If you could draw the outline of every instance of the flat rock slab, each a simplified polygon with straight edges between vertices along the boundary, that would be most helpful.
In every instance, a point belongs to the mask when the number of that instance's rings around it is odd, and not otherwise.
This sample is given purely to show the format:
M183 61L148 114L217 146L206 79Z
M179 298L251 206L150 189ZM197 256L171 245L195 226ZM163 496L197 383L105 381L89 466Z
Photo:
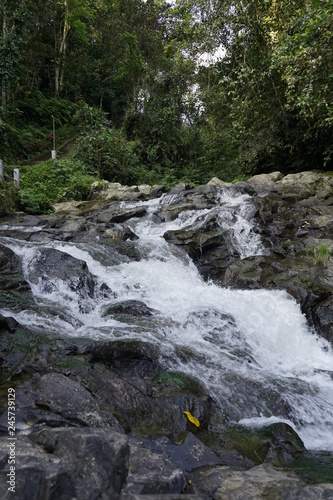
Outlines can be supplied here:
M172 462L183 470L188 471L201 467L221 464L220 458L206 446L192 433L189 432L183 444L173 444L166 438L161 439L152 444L146 443L146 446L150 446L154 451L165 454Z
M304 482L294 473L276 469L267 464L263 464L246 471L233 471L227 468L212 469L198 472L195 478L193 477L198 493L202 495L207 495L214 500L239 500L260 499L279 500L283 499L294 500L302 500L311 499L315 500L333 498L333 484L327 484L309 485Z
M185 473L165 456L144 448L135 444L130 444L130 458L129 473L127 478L126 485L122 492L122 498L127 498L132 495L148 494L151 499L150 494L164 494L181 493L186 486L187 480Z

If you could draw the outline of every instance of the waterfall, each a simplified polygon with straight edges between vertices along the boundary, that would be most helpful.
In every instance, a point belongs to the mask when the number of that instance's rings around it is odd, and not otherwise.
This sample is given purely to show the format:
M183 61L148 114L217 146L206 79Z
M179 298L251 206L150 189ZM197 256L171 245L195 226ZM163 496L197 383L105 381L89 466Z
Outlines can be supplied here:
M75 244L68 242L55 241L45 244L17 240L8 236L1 237L0 241L21 257L25 276L30 283L37 304L41 306L39 311L25 310L18 313L2 309L1 314L14 316L18 322L36 330L43 329L55 333L78 337L83 336L95 339L138 338L159 344L164 367L179 370L201 379L221 408L234 408L234 419L246 425L259 425L276 421L285 421L294 427L309 449L324 449L333 451L333 352L329 344L311 331L296 301L283 290L231 290L203 280L190 258L179 249L168 244L162 236L166 231L190 226L200 228L213 211L222 227L230 233L230 243L237 248L241 258L266 253L252 219L254 210L249 195L233 195L220 191L217 205L210 209L182 211L175 220L164 222L157 221L154 215L169 198L136 203L147 206L147 216L130 221L131 228L139 237L137 243L141 256L140 260L130 260L111 264L107 248L102 246L99 241ZM106 297L97 293L83 298L60 280L54 279L47 289L42 279L32 282L31 275L38 253L43 246L61 251L85 262L98 284L106 284L111 293ZM103 314L108 304L134 299L143 302L157 313L137 322L115 319ZM43 313L43 306L51 305L60 312L57 321ZM275 414L272 399L279 397L283 403L281 413ZM256 400L254 389L260 388L261 400Z

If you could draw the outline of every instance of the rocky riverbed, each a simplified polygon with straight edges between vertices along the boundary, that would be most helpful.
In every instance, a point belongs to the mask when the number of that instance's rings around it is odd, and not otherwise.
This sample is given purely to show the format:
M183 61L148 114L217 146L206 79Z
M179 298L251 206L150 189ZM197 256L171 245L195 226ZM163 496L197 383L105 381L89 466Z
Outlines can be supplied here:
M216 399L201 378L171 365L176 354L180 363L198 365L203 354L191 346L178 345L170 354L154 338L162 333L174 327L166 322L161 330L159 311L142 300L119 300L119 294L110 282L98 280L84 259L67 254L60 245L77 244L84 248L98 241L103 249L95 249L94 257L101 265L120 266L144 260L148 251L139 246L134 221L140 220L155 224L175 221L186 215L188 223L170 227L163 235L175 254L188 255L206 282L232 290L284 290L296 300L309 325L325 342L327 352L333 342L333 176L311 172L284 176L276 172L231 185L214 178L207 185L196 187L180 185L167 192L163 186L123 186L105 183L90 201L57 204L53 213L38 217L21 214L3 216L0 222L0 310L1 411L0 424L1 498L11 498L10 480L14 478L16 499L74 499L161 498L170 499L333 498L332 454L328 451L308 450L295 430L286 422L272 422L258 428L238 425L249 405L259 413L258 401L263 401L268 415L282 415L287 419L292 413L288 400L276 389L269 389L258 380L246 380L241 373L225 376L221 400ZM234 192L252 202L244 208L253 223L250 235L243 226L238 233L244 245L236 245L229 230L240 222L236 210L226 217L221 207ZM59 283L66 283L68 302L75 293L80 314L74 317L69 309L56 307L53 302L42 302L36 295L37 289L49 298L58 291ZM97 324L86 327L83 319L98 301L106 303L99 315L115 322L110 335ZM15 397L15 441L8 441L8 389ZM238 356L247 364L256 364L249 351L238 349L236 341L233 352L229 351L228 356ZM238 331L232 315L224 314L218 321L237 336ZM147 200L157 200L153 213L148 213ZM10 443L14 451L14 469L10 469ZM244 394L244 402L234 403L235 393ZM124 336L119 324L128 325L130 333ZM212 343L217 341L213 330L206 333ZM104 334L99 338L92 334L96 327ZM70 325L72 334L68 335L61 325ZM27 264L24 256L37 249ZM151 332L151 337L140 337L140 331Z

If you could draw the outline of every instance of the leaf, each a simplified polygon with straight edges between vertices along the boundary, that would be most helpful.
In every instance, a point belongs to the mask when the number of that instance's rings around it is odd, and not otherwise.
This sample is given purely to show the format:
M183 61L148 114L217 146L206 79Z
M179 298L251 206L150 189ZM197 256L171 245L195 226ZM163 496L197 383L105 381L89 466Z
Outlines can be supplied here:
M193 416L189 411L185 411L182 413L186 414L187 417L189 421L195 425L196 427L200 427L200 423L198 419Z

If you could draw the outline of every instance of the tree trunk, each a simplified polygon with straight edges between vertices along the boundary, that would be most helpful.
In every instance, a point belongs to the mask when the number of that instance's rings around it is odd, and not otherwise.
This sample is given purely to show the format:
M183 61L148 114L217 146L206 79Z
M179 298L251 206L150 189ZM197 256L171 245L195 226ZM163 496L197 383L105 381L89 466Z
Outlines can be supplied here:
M69 13L68 0L64 0L64 18L59 28L58 41L56 36L55 39L56 57L55 59L55 92L56 96L59 96L62 90L64 82L65 60L66 56L67 42L68 37L71 27L69 19Z
M4 111L6 111L7 105L7 80L5 76L6 75L2 75L1 90L1 104ZM2 37L4 42L5 42L7 35L7 29L6 16L4 11L3 16Z

